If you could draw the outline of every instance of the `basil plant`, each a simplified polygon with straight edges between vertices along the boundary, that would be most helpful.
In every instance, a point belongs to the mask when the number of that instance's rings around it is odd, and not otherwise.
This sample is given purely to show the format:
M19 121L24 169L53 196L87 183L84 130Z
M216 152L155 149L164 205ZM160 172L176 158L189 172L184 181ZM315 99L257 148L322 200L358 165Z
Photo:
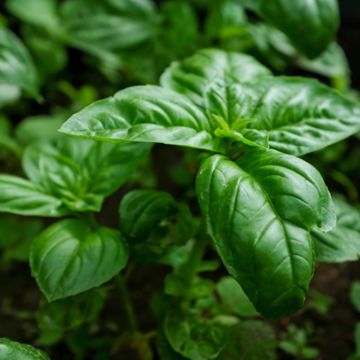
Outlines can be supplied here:
M360 131L360 106L334 90L314 80L297 77L275 76L255 59L247 55L212 49L203 49L182 61L174 63L161 75L160 86L135 86L120 91L113 96L95 102L69 118L60 129L62 133L77 137L113 143L157 143L194 148L204 153L195 184L197 197L201 208L205 229L228 272L240 285L257 310L265 317L274 318L289 315L302 307L313 275L316 257L315 241L336 226L336 210L329 192L320 172L300 157L342 140ZM32 259L35 266L38 260Z

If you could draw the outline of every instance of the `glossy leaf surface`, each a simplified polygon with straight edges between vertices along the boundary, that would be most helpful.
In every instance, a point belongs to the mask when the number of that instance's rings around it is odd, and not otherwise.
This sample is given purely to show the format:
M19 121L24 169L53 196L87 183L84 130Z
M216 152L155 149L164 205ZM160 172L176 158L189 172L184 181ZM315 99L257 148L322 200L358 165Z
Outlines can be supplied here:
M0 86L1 92L4 91L5 95L9 102L16 99L22 90L29 96L38 97L38 82L36 70L29 53L20 40L11 31L4 28L0 28ZM0 104L1 106L4 100L0 100Z
M135 170L145 159L149 151L149 146L145 144L117 144L99 143L87 140L77 140L60 138L52 142L35 142L26 148L23 159L23 168L30 181L16 176L6 175L0 175L0 182L1 196L0 211L10 212L23 215L62 216L74 211L99 211L105 197L111 194L131 178Z
M184 96L173 91L156 86L137 86L120 91L112 97L95 102L70 118L62 127L60 131L71 135L107 141L153 142L191 147L213 151L219 151L223 150L219 139L214 139L212 133L214 126L200 109Z
M247 55L215 49L203 49L182 61L173 63L164 73L161 78L161 85L167 88L174 90L187 96L200 105L203 104L203 97L209 85L215 81L219 81L225 84L254 81L256 78L271 75L271 72L252 57Z
M51 226L36 238L32 244L30 262L32 273L45 296L50 301L72 296L101 285L109 280L125 267L128 256L128 251L119 232L105 227L93 227L84 221L72 219L65 219Z
M50 360L49 356L43 352L29 345L20 343L4 338L0 338L0 360Z
M245 108L241 113L250 121L243 134L250 139L262 141L266 138L270 147L277 150L294 155L299 156L318 150L341 140L354 134L360 130L360 108L358 104L349 100L333 90L315 81L306 79L286 77L274 77L260 80L252 84L241 85L243 90L238 90Z
M60 199L45 193L35 185L29 181L16 176L8 175L0 175L0 211L22 215L45 216L57 217L66 215L69 212L63 204Z
M211 156L202 164L196 183L197 193L210 235L228 271L240 284L259 312L268 317L277 317L291 313L302 306L313 273L314 253L309 230L317 226L328 230L335 225L335 218L329 193L320 175L312 166L301 160L290 156L272 151L255 150L248 151L236 164L225 157L218 155Z

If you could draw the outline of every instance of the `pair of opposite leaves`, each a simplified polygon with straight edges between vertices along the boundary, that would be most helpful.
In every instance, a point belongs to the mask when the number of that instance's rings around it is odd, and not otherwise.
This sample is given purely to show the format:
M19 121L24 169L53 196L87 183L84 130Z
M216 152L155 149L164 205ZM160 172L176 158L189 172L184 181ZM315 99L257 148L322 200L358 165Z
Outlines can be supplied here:
M316 81L298 78L272 76L268 70L249 56L210 49L205 49L180 63L173 64L162 76L161 86L137 86L120 91L113 97L98 101L71 117L60 130L67 134L106 141L119 141L152 142L192 147L220 154L210 156L201 166L197 180L197 192L210 235L227 269L239 282L258 310L267 317L275 317L291 313L302 305L314 270L314 248L310 233L314 229L330 230L335 224L336 219L330 195L320 174L309 164L295 157L318 150L360 131L360 109L358 105ZM228 159L230 143L234 150L234 146L245 152L236 163Z

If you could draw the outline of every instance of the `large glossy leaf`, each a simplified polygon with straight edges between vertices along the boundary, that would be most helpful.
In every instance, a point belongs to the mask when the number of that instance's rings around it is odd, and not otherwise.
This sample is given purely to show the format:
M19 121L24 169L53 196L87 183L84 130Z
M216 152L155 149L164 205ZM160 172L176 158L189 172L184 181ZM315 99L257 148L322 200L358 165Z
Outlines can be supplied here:
M167 218L176 206L176 202L169 193L152 190L135 190L125 195L120 205L119 212L122 232L130 239L139 242L143 242L147 240L153 230L160 225L160 222Z
M45 296L50 301L74 295L96 287L108 281L120 271L127 264L128 252L119 232L105 227L97 227L80 220L68 219L52 225L33 241L31 251L30 262L32 273Z
M225 157L218 155L211 156L202 164L196 183L197 192L209 233L228 271L240 284L259 312L268 317L276 317L292 313L302 306L313 272L314 255L313 244L309 232L314 226L329 230L334 224L335 218L329 193L319 173L309 164L297 158L272 151L254 149L245 154L236 164Z
M37 184L42 191L58 198L70 209L76 211L98 211L105 197L115 191L130 178L135 170L144 160L148 154L149 148L146 144L117 144L101 143L85 140L66 139L62 138L53 143L47 142L33 144L26 149L23 161L24 170L33 183Z
M215 80L227 84L253 81L257 78L271 74L269 70L262 65L256 60L250 56L233 52L228 52L216 49L203 49L182 61L173 63L164 73L161 78L161 85L186 95L199 104L203 104L203 96L209 85Z
M175 145L187 146L212 151L223 151L220 141L212 136L214 126L200 109L184 96L173 91L156 86L137 86L120 91L112 97L98 101L74 115L59 130L64 133L81 137L110 141L154 142Z
M265 0L260 0L259 13L267 20L286 34L290 38L294 45L306 55L310 57L315 57L325 50L331 41L334 40L339 23L339 14L338 5L336 0L314 0L310 1L296 0L289 1L287 0L275 0L271 1Z
M335 229L327 233L325 233L318 231L313 231L312 236L315 242L316 257L318 261L328 263L336 263L350 261L357 261L360 257L360 210L348 204L340 197L335 197L334 201L337 215L337 225Z
M50 360L49 356L43 352L29 345L20 343L4 338L0 338L0 360Z
M38 97L38 82L36 70L29 53L20 40L11 31L4 28L0 28L0 83L2 88L6 94L7 101L15 100L22 90L24 92L29 96ZM0 99L0 105L4 101ZM13 93L14 97L8 95Z
M56 217L66 215L69 211L64 205L60 199L45 193L35 185L29 181L16 176L6 175L0 175L0 211L23 215L43 216Z
M294 155L299 156L318 150L339 141L360 131L360 106L344 97L337 92L313 80L288 77L273 77L260 80L250 84L236 85L239 102L244 106L236 106L241 110L239 118L247 121L247 127L242 133L251 140L263 142L265 138L271 148Z

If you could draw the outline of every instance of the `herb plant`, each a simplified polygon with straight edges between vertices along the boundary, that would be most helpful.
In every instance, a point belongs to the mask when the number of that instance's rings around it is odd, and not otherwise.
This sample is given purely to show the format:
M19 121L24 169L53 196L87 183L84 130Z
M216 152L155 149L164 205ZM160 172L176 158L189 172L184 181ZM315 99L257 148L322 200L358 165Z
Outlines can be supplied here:
M349 71L345 55L334 39L340 22L336 0L316 0L304 6L303 1L268 0L179 1L164 2L158 6L147 0L125 1L55 0L7 0L4 5L8 12L21 21L20 31L31 52L9 28L0 27L0 110L15 105L22 96L25 105L59 91L71 104L67 109L56 107L48 115L31 114L16 126L12 125L4 110L0 114L0 158L4 160L4 172L0 174L0 211L11 215L0 215L0 225L11 237L0 235L1 258L8 267L12 260L29 261L32 274L44 298L35 317L39 328L37 342L39 346L51 347L63 341L77 359L86 359L93 350L99 360L124 356L129 348L139 359L152 360L156 351L161 360L190 360L275 359L277 343L273 328L261 318L272 319L290 316L303 307L318 262L337 263L358 260L360 252L360 211L340 194L331 195L321 173L308 161L309 155L340 142L360 132L360 104L349 90ZM150 264L165 266L160 278L162 286L153 290L147 301L157 325L155 330L145 331L139 324L128 283L134 271ZM186 166L173 176L174 182L187 190L179 196L157 185L151 161L155 144L184 148ZM108 80L105 88L87 85L75 88L68 79L58 82L56 91L47 82L65 70L73 50L82 52L96 75ZM105 306L109 294L115 287L118 291L126 330L109 339L99 335L99 317ZM281 350L301 358L316 358L318 349L307 346L306 331L290 325L288 337L279 343ZM49 359L42 351L8 339L0 339L0 359ZM290 67L303 69L328 78L327 85L315 79L283 75ZM103 225L103 210L115 198L118 209L105 216L119 218L120 226ZM328 312L328 297L318 298L323 315ZM100 96L113 92L118 83L125 86L114 95L98 100ZM97 342L88 334L92 331L99 337Z

